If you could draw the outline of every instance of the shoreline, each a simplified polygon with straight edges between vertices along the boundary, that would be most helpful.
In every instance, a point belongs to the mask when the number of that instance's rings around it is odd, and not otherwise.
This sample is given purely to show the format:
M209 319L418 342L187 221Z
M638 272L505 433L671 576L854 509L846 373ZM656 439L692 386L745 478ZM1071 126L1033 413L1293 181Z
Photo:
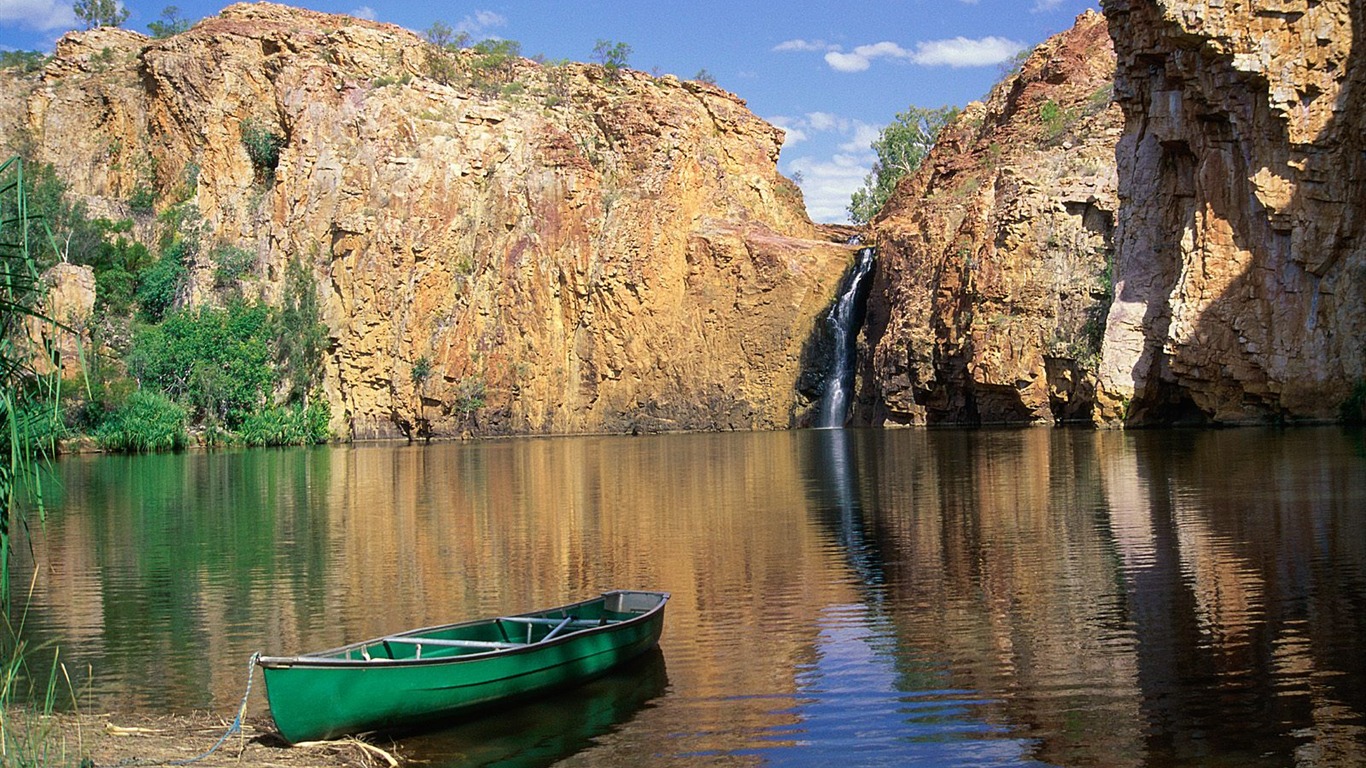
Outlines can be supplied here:
M240 731L229 736L214 753L204 756L231 726L232 720L204 712L178 715L54 713L46 716L20 707L7 707L3 715L6 748L21 758L28 756L37 764L91 768L131 765L169 765L193 760L194 766L278 766L282 768L396 768L404 763L391 742L377 739L374 744L353 738L290 746L279 736L270 717L264 714L245 718Z

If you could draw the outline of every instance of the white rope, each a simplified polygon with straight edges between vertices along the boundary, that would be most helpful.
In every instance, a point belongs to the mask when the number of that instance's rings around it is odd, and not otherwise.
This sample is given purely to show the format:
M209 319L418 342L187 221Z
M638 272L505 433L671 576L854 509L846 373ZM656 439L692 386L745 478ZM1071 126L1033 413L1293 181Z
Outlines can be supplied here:
M220 738L216 744L207 751L200 755L189 759L164 763L168 765L189 765L209 757L221 747L231 735L241 731L243 718L247 707L254 675L254 670L260 657L260 653L254 653L249 660L248 671L248 677L245 691L235 718L229 728Z

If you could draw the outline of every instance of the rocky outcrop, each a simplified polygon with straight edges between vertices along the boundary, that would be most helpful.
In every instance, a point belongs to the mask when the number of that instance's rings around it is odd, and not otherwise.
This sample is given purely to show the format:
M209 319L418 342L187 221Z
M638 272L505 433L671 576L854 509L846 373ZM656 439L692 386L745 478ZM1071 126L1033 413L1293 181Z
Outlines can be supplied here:
M110 29L67 35L40 77L0 76L0 130L13 146L23 142L97 209L131 216L129 201L151 199L156 213L192 203L213 239L254 252L248 289L278 299L289 262L302 261L316 279L331 339L323 383L339 433L356 437L786 427L806 403L795 393L803 344L852 256L849 247L832 242L806 219L799 190L775 170L783 133L752 115L741 100L708 84L579 64L543 65L520 58L491 67L473 51L442 51L397 27L267 4L235 5L184 33L161 41ZM212 301L213 265L200 258L190 302ZM277 141L278 164L264 163L247 145Z
M1075 28L1044 43L982 103L971 103L942 135L919 171L905 179L871 226L880 265L869 302L856 419L875 424L1046 423L1093 419L1093 376L1109 294L1108 267L1117 200L1114 153L1121 126L1120 112L1110 101L1114 58L1104 18L1090 11L1078 18Z
M1366 118L1366 9L1350 0L1298 0L1206 2L1103 0L1118 55L1115 98L1125 111L1126 129L1118 150L1121 210L1117 239L1116 296L1108 322L1101 378L1104 395L1123 408L1130 422L1211 421L1223 423L1330 419L1366 372L1366 140L1361 128Z
M42 274L43 300L35 315L27 319L27 335L33 369L40 374L48 374L60 366L62 377L70 378L78 376L85 361L85 348L96 299L96 281L91 267L59 263Z

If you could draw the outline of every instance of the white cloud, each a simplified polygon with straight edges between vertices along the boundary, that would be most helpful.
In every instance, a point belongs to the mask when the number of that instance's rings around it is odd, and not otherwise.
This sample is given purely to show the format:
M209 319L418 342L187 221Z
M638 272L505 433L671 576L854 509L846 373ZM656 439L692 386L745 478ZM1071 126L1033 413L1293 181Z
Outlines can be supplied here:
M848 223L847 207L854 192L862 186L871 164L865 164L866 159L856 155L836 154L827 160L813 157L797 157L787 164L788 174L800 174L802 190L808 213L814 221L830 223Z
M829 50L831 46L824 42L819 40L811 41L800 39L795 39L781 42L771 50L776 51L816 52Z
M350 15L357 18L373 21L377 20L378 16L374 8L367 6L363 6L351 11Z
M882 129L877 126L855 121L850 139L838 147L842 152L855 152L864 153L869 152L872 143L880 137Z
M847 52L834 45L823 56L828 65L837 71L853 73L868 70L874 60L885 58L904 61L923 66L971 67L996 65L1008 60L1024 48L1024 44L1001 37L991 36L978 39L956 38L918 43L912 51L893 42L885 41L859 46ZM1040 4L1057 0L1037 0Z
M842 130L848 123L848 119L830 113L822 112L811 112L804 116L804 121L813 130L822 132Z
M71 5L53 0L0 0L0 25L9 25L16 24L22 27L43 31L59 29L71 29L76 25L76 19Z
M491 28L500 27L507 25L507 18L495 12L484 10L477 10L472 14L467 16L454 27L457 32L464 32L476 37L482 35L486 35Z
M1063 0L1036 0L1032 10L1033 12L1037 13L1050 11L1057 8L1062 4Z
M845 72L855 72L867 70L871 66L871 61L877 58L899 58L908 59L913 58L914 54L898 45L888 41L856 47L853 51L846 53L841 51L833 50L826 53L825 60L834 70Z
M813 220L824 222L847 222L847 207L853 193L861 187L876 157L868 145L878 136L879 128L858 120L827 112L811 112L797 117L785 116L767 118L788 132L784 145L784 168L786 173L799 177L808 212ZM806 154L788 157L789 150L800 143Z
M918 44L915 53L911 58L915 63L926 66L947 66L957 68L963 67L988 66L999 64L1010 59L1025 47L1022 43L999 37L992 36L974 40L962 37L945 40L933 41Z

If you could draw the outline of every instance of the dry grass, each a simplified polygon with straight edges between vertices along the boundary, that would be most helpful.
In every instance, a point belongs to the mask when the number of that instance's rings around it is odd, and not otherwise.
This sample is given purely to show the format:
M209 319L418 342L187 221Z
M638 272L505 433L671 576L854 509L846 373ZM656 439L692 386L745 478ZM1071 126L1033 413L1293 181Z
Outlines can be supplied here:
M207 714L182 716L59 715L44 716L11 710L6 716L8 727L41 732L49 746L46 763L54 765L133 766L171 765L196 758L212 747L227 729L231 721ZM403 763L388 742L369 743L354 738L289 746L278 736L268 715L247 719L240 733L230 736L214 754L192 763L195 767L248 766L291 768L397 768Z

